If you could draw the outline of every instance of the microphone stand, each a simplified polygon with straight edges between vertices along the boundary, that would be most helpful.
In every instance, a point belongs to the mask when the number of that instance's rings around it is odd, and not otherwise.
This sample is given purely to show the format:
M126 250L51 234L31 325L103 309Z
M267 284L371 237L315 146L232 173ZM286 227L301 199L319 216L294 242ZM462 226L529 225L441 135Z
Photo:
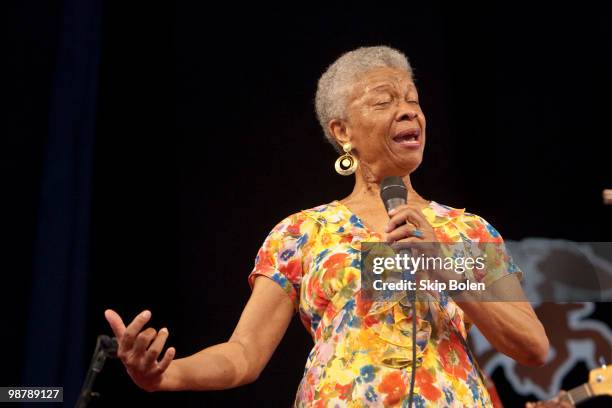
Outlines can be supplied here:
M417 330L417 310L416 299L417 289L415 285L415 290L407 290L406 296L410 305L412 316L412 331L411 335L412 339L412 349L411 376L408 397L408 408L412 408L414 400L414 391L417 363L416 358L417 338L416 334ZM416 271L408 271L411 275L410 281L416 282L415 276ZM412 255L411 251L407 250L400 250L399 254L408 254Z
M107 358L117 358L117 340L106 335L101 335L97 337L96 347L84 382L80 392L79 398L74 408L87 408L92 397L99 397L100 394L92 391L93 385L97 376L101 371Z
M381 184L380 196L388 213L392 209L402 205L406 204L408 197L408 191L401 177L393 176L384 178ZM417 320L416 299L417 288L413 291L408 290L406 296L412 310L412 354L410 387L408 397L408 408L412 408L414 400L414 391L416 375L416 358L417 338L416 333L417 329L416 318ZM415 271L411 271L411 281L416 282ZM412 255L412 251L408 250L400 250L399 253L403 252Z

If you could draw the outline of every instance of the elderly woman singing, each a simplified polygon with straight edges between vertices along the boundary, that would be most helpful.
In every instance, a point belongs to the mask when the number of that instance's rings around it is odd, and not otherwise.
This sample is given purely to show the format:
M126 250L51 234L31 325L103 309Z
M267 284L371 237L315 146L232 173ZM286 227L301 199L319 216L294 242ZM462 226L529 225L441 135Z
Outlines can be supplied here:
M401 52L384 46L359 48L343 55L332 64L319 80L316 98L316 113L327 139L340 153L334 169L343 176L354 175L355 183L352 193L347 197L295 213L280 221L269 233L257 255L248 280L253 292L230 339L187 357L174 360L175 350L171 347L160 357L169 330L144 329L152 313L143 311L126 327L117 313L108 309L105 315L119 341L119 355L133 381L144 390L220 390L252 382L258 378L284 334L293 315L297 312L314 341L295 400L295 407L409 407L491 407L490 397L465 339L473 323L497 350L526 365L542 365L546 359L549 346L547 336L528 301L483 302L443 295L437 301L417 302L412 309L400 301L383 304L362 296L360 266L361 242L496 242L503 249L502 237L486 220L474 214L422 198L412 187L409 177L421 163L426 140L426 122L408 60ZM521 272L504 251L482 279L490 284L504 278L506 291L523 294L518 278ZM400 176L408 191L409 202L388 212L380 198L380 182L388 176Z

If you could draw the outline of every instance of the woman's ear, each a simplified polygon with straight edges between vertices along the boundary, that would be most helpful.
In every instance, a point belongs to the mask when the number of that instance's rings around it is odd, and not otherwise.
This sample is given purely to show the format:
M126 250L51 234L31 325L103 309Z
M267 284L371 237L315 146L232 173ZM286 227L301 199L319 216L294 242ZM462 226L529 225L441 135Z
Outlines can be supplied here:
M345 143L350 142L350 137L345 122L339 119L334 119L329 122L328 128L330 133L333 137L336 142L341 148Z

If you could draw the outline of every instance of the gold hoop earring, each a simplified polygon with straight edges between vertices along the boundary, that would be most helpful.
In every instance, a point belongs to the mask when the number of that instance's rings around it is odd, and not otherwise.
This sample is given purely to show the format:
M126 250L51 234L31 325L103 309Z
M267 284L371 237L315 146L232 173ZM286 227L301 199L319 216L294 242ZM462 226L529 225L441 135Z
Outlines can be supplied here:
M351 143L345 143L343 146L344 154L337 159L335 163L335 169L340 175L347 176L353 174L356 170L358 166L358 161L356 157L350 154L352 147Z

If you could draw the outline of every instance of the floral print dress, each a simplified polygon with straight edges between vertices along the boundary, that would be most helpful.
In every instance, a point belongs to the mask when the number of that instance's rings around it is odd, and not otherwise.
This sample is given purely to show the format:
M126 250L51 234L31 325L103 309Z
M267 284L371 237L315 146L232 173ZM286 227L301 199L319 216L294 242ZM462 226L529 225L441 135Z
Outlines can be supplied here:
M412 365L412 310L408 302L376 302L362 295L360 273L360 242L382 242L381 236L365 227L361 220L339 201L333 202L296 213L284 219L272 229L258 252L253 270L248 278L251 288L256 277L262 275L278 283L290 297L304 325L313 338L314 346L308 356L303 376L296 395L294 407L407 407ZM413 402L415 407L491 407L490 398L464 341L471 325L453 299L442 292L437 301L416 302L417 336L417 364ZM422 212L433 228L439 242L498 242L499 254L487 259L486 274L467 278L482 281L487 285L509 273L520 272L504 249L502 237L489 223L479 216L432 201Z

